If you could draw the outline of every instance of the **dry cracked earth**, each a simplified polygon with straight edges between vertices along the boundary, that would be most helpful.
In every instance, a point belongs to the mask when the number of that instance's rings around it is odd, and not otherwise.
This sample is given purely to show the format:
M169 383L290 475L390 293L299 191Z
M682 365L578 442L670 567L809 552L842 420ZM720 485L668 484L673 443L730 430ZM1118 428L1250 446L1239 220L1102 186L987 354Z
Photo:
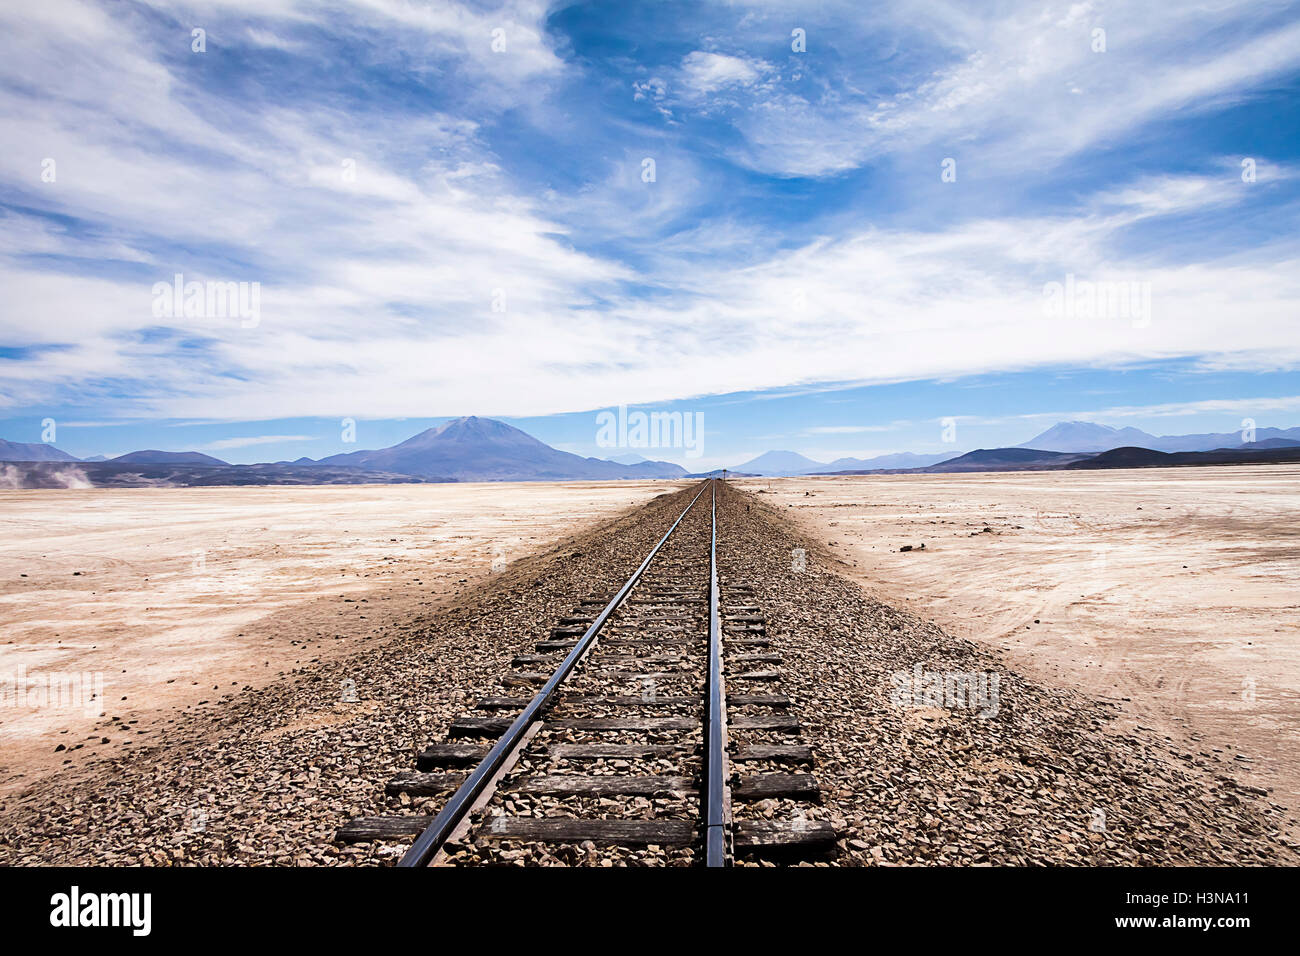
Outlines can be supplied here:
M784 654L779 689L790 697L813 749L823 796L815 815L833 821L841 834L836 850L821 865L1296 865L1300 855L1284 836L1289 812L1234 778L1232 759L1213 751L1197 752L1153 732L1111 730L1116 705L1021 678L995 654L873 600L836 571L836 559L803 538L762 498L724 486L719 493L720 573L753 584L775 650ZM603 526L515 564L451 608L409 624L348 659L310 662L267 687L212 701L128 756L86 757L0 806L0 864L287 865L392 865L405 846L385 843L338 844L333 834L350 817L434 811L438 798L386 797L383 786L489 691L515 654L526 653L583 594L612 595L695 492L663 495ZM996 711L898 700L899 689L917 664L925 674L994 674L998 678ZM583 862L556 856L520 856L511 862ZM125 731L109 714L104 733Z

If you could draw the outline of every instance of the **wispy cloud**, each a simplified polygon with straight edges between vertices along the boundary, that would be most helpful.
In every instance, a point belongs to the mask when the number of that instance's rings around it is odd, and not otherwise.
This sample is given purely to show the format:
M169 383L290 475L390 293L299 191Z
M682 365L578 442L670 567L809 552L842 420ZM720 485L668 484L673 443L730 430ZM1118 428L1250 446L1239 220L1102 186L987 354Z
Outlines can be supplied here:
M694 51L685 57L681 66L682 81L689 90L699 94L709 94L725 88L737 86L750 87L770 68L765 63L748 58L703 51Z
M0 407L15 413L57 405L96 409L81 415L232 420L301 416L535 415L733 392L793 392L1074 364L1083 367L1191 358L1206 369L1294 368L1300 361L1294 318L1300 287L1295 156L1260 155L1251 183L1223 142L1189 134L1177 168L1153 170L1107 156L1116 144L1152 142L1172 111L1187 123L1242 105L1300 67L1300 31L1284 4L1227 2L1148 11L1106 3L1003 3L991 24L958 3L796 4L787 12L752 3L703 8L644 36L643 62L608 56L576 19L537 1L504 4L215 0L184 9L52 0L0 10L0 178L8 200L0 210L0 336L23 354L0 360ZM249 328L215 315L167 320L152 313L153 285L184 279L260 283L260 322ZM1149 283L1151 321L1046 318L1043 285L1067 279ZM807 26L807 53L789 50L791 19ZM956 156L958 181L941 185L938 161ZM207 52L190 52L190 29L207 24ZM878 430L877 426L827 426L826 435ZM1093 52L1093 29L1106 29L1107 51Z
M1050 422L1061 421L1086 421L1107 423L1122 419L1156 419L1226 414L1254 415L1300 411L1300 396L1253 396L1249 397L1093 407L1068 410L1044 410L999 416L958 416L957 420L963 424L985 426L993 426L1026 421Z
M212 441L200 446L196 450L222 450L264 445L317 440L315 436L301 435L262 435L258 436L236 437Z
M817 426L806 429L805 433L811 435L834 434L851 434L873 432L883 432L892 430L896 426L886 425L875 426L863 425L853 425L849 426Z
M1300 396L1276 396L1272 397L1246 397L1234 399L1211 399L1196 401L1127 406L1114 406L1102 409L1075 413L1070 417L1098 419L1180 417L1210 413L1255 414L1300 411Z
M1254 86L1300 67L1300 24L1286 14L1290 3L1235 2L1137 7L1110 2L1010 3L976 15L967 3L915 0L886 4L835 23L836 36L809 36L810 51L820 42L840 48L879 48L883 34L899 45L932 50L941 63L927 59L915 64L903 90L881 94L883 84L867 60L855 60L806 89L793 82L754 103L736 119L746 143L734 155L760 170L798 176L832 176L892 152L916 153L927 147L971 161L972 168L994 165L1003 171L1050 164L1099 144L1118 145L1138 128L1168 112L1210 111L1247 97ZM819 69L817 57L806 54L790 72Z

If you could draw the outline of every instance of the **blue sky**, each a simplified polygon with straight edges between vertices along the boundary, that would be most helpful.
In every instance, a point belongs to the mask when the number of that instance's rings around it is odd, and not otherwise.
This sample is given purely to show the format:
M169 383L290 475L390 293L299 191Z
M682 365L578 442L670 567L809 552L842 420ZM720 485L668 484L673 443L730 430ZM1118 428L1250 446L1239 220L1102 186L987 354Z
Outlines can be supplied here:
M792 448L818 458L939 450L940 419L957 418L961 448L1021 442L1059 418L1084 418L1165 433L1236 430L1245 416L1267 426L1300 424L1300 6L1266 0L1166 5L1037 2L460 4L361 0L102 4L54 0L0 10L0 438L37 442L45 417L58 422L58 445L77 455L196 447L232 461L274 460L389 444L456 414L501 417L566 450L598 455L595 412L620 405L705 414L704 465L734 464L768 448ZM184 282L257 284L256 313L159 314L157 285ZM1105 282L1136 304L1052 312L1046 287ZM358 445L340 443L340 419L357 420ZM645 452L692 465L677 448Z

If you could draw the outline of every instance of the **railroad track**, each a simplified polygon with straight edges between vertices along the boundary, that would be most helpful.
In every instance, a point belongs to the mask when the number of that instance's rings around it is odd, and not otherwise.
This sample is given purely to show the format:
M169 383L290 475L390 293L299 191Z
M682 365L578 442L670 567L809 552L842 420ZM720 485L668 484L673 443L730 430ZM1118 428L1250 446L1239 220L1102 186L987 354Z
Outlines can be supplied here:
M476 713L453 721L446 740L420 752L415 770L397 775L385 788L389 796L447 797L439 813L354 818L336 832L339 842L412 840L399 866L522 862L583 864L636 863L720 866L767 856L796 857L827 854L835 846L836 832L827 821L806 819L801 807L820 798L810 749L798 739L799 725L785 696L776 692L781 658L771 647L763 616L750 586L719 574L718 480L707 480L613 598L585 597L527 654L517 656L501 681L501 693L478 700ZM732 802L761 803L764 812L733 821Z

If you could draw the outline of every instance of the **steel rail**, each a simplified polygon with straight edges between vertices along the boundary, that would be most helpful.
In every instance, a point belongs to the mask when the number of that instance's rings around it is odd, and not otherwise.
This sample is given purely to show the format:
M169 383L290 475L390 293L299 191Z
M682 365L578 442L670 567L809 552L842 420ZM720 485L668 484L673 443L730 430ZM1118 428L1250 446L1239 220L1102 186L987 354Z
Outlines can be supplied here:
M468 814L476 801L506 760L550 702L550 698L592 646L608 618L618 609L662 547L711 483L706 482L691 502L673 523L628 580L600 613L543 687L539 691L407 851L397 865L402 868L424 866L429 863Z
M726 782L727 778L725 688L722 670L722 640L719 609L719 591L717 565L717 535L716 480L714 480L711 525L709 608L709 634L704 766L705 776L703 791L705 834L705 862L707 867L724 867L729 865L727 832L728 814Z

